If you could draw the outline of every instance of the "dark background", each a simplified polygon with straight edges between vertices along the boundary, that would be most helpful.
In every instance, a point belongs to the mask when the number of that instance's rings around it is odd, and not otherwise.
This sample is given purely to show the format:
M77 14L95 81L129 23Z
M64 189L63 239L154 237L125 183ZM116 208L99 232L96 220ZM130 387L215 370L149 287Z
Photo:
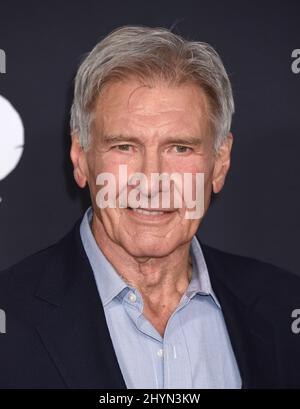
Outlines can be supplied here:
M7 58L7 74L0 74L0 94L9 100L21 115L25 129L25 148L20 162L13 172L0 182L0 270L59 239L69 230L88 204L87 196L74 184L68 151L70 144L68 124L74 74L83 55L114 28L127 24L172 27L174 32L195 40L205 41L214 46L221 56L231 78L236 106L233 122L234 143L231 169L224 189L212 206L199 230L199 235L206 243L229 252L258 258L300 273L299 244L300 223L298 213L300 202L299 182L300 122L299 118L300 74L294 74L291 69L291 52L300 46L300 1L294 1L162 1L105 1L101 0L65 1L0 1L0 48L5 50Z

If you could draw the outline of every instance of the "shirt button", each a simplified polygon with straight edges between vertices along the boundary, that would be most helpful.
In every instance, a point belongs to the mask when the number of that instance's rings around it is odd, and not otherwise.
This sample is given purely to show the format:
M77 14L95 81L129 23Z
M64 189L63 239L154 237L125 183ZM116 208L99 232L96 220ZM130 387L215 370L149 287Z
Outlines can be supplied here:
M159 349L157 352L158 357L162 358L163 356L163 349Z
M135 302L137 297L136 296L132 291L129 296L129 300L133 303Z

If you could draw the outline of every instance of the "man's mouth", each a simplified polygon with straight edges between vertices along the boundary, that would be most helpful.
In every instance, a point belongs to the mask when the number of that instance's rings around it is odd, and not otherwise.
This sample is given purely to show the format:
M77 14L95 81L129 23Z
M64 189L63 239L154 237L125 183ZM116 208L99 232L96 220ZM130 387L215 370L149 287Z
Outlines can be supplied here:
M137 208L132 208L134 209L130 209L136 212L140 214L149 215L161 215L165 213L163 211L149 210Z
M128 207L127 209L134 212L135 213L147 216L163 216L163 215L172 213L175 211L172 209L154 209L138 208L134 208Z

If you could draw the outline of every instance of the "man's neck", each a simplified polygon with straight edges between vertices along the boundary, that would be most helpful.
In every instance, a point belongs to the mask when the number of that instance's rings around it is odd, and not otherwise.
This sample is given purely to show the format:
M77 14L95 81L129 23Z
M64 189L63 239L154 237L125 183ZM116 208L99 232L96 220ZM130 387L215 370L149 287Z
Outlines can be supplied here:
M143 313L162 335L168 320L178 305L180 300L187 289L192 275L192 262L189 253L190 247L190 243L183 245L164 257L135 257L129 254L120 246L108 237L103 227L98 222L97 227L92 223L92 228L93 234L98 245L105 256L125 282L139 291L142 297L144 308Z

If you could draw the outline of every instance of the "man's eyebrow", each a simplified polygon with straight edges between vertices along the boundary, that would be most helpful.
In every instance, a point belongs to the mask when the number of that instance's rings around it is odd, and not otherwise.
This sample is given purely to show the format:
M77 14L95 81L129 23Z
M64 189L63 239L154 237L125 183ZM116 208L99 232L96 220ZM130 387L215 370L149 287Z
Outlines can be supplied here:
M173 136L166 138L162 138L162 142L165 144L183 145L200 146L202 143L202 138L199 136ZM102 141L106 144L120 143L129 142L133 142L139 144L143 142L140 138L133 136L128 136L120 134L116 135L103 135L102 137Z
M117 135L103 135L102 137L102 141L106 144L119 143L130 142L141 143L141 141L139 138L132 136L127 136L119 134Z
M170 143L178 145L185 145L200 146L202 143L202 138L199 136L173 136L175 137L168 138L167 142Z

